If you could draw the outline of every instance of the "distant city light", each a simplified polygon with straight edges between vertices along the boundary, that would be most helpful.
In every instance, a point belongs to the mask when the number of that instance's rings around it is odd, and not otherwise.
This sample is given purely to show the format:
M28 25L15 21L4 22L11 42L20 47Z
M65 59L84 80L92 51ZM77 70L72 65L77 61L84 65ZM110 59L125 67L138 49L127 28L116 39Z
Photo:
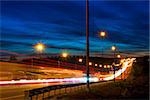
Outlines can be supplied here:
M84 60L81 58L79 58L79 62L82 62Z
M117 58L121 58L121 54L120 56L118 53Z
M102 67L101 63L99 66L100 67Z
M95 66L98 66L98 64L95 64Z
M92 62L89 62L90 67L92 64Z
M107 68L110 68L110 65L107 65Z

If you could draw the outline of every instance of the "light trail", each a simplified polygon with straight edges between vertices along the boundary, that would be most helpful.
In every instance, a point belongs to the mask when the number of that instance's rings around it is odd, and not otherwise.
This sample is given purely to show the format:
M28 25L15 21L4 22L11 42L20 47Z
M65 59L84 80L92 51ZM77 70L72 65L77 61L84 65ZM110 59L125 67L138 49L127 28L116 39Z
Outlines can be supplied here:
M0 85L7 85L10 84L8 85L13 84L28 84L39 83L43 83L58 82L71 82L75 83L73 82L85 83L87 79L86 77L82 77L80 78L71 78L57 79L45 79L31 80L22 80L14 81L16 80L8 81L0 81ZM98 78L94 77L89 79L91 83L92 82L98 82Z
M78 78L68 78L54 79L45 79L31 80L19 80L5 81L0 81L0 85L4 85L17 84L28 84L39 83L43 83L58 82L74 82L72 83L76 82L81 83L86 83L87 79L86 77L82 77ZM117 72L116 70L115 78L121 75L122 73L126 71L127 67L131 67L136 58L130 58L122 60L121 61L120 63L122 63L122 69L119 69ZM107 75L102 75L105 76L102 80L113 80L114 78L114 74L111 74ZM98 77L93 77L89 78L90 82L97 82L99 81Z
M126 71L127 67L133 66L132 65L136 58L130 58L132 59L129 58L125 60L124 59L124 63L122 60L121 64L122 62L122 69L118 69L120 70L116 71L115 76L114 78L114 74L112 74L109 76L102 79L104 80L112 80L117 77L121 75L122 73Z

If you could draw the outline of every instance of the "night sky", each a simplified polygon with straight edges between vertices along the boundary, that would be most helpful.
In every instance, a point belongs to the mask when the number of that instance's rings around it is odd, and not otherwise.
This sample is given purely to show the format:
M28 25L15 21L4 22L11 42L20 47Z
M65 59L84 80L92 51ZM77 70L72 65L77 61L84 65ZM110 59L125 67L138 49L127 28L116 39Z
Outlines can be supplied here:
M44 53L60 53L64 51L68 52L71 54L85 54L86 35L85 32L85 0L78 0L70 1L72 0L59 1L58 0L54 1L1 1L1 15L0 26L1 30L0 41L0 51L7 51L14 52L22 54L31 54L36 52L33 47L36 43L41 42L45 44L46 46ZM129 1L119 1L91 0L90 3L90 51L91 55L100 54L103 48L105 54L112 54L111 48L112 44L117 46L117 51L123 54L138 55L136 56L148 55L149 47L149 14L148 7L149 2L145 0L137 1L139 0ZM98 34L99 31L107 31L107 37L103 39L100 38Z

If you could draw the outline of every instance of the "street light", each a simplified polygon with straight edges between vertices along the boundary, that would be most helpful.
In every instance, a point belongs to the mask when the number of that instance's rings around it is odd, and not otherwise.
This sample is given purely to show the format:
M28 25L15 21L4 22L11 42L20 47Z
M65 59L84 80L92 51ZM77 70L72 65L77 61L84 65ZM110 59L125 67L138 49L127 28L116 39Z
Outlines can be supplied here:
M41 42L37 43L35 46L34 44L34 48L40 55L44 50L46 46L42 43ZM41 57L41 55L38 56ZM33 59L32 58L32 60L33 60Z
M68 55L68 53L64 53L66 52L62 53L62 57L66 58Z
M110 68L110 65L107 65L107 68Z
M99 31L99 35L103 40L106 35L106 32L105 31L101 31L100 33ZM103 44L101 45L102 47L102 57L103 55Z
M98 66L98 64L95 64L95 66Z
M92 62L89 62L90 67L92 64Z
M118 53L117 58L121 58L121 54L120 56Z
M114 46L112 46L111 49L114 53L114 64L115 62L115 55L116 47ZM113 65L114 67L113 66L114 70L114 83L115 81L115 65Z
M121 58L121 55L119 54L118 53L117 58ZM121 69L121 80L122 78L122 67Z
M105 68L108 66L104 65L104 69Z
M102 31L100 32L99 33L100 37L102 37L102 38L106 36L106 32Z
M113 45L111 48L112 51L115 51L116 49L115 45L114 47Z
M42 52L45 48L45 45L41 43L37 43L34 47L38 52Z
M100 67L102 67L101 63L99 66Z
M44 50L46 46L42 43L38 42L40 43L37 43L34 47L34 48L38 53L42 53ZM32 59L32 68L33 66L33 57ZM40 54L39 57L41 58ZM38 77L39 79L39 76Z
M79 62L82 62L84 60L81 58L79 58Z

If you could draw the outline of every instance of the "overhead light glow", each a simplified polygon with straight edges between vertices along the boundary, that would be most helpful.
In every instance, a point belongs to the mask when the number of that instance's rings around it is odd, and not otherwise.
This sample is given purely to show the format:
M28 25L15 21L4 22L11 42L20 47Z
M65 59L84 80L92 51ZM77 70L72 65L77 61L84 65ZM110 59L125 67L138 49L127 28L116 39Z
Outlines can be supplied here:
M115 51L117 49L115 48L117 47L113 46L111 47L112 51Z
M84 60L80 58L79 57L79 62L82 62Z
M102 31L101 33L100 31L100 36L103 37L105 37L106 33L107 32Z
M42 52L45 48L45 45L41 43L39 43L34 46L34 47L38 52Z
M90 67L92 64L92 62L89 62Z
M100 67L102 67L101 63L99 66Z
M117 55L117 58L121 58L121 55Z
M95 64L95 66L98 66L98 64Z
M62 53L62 57L66 58L68 55L68 53Z

